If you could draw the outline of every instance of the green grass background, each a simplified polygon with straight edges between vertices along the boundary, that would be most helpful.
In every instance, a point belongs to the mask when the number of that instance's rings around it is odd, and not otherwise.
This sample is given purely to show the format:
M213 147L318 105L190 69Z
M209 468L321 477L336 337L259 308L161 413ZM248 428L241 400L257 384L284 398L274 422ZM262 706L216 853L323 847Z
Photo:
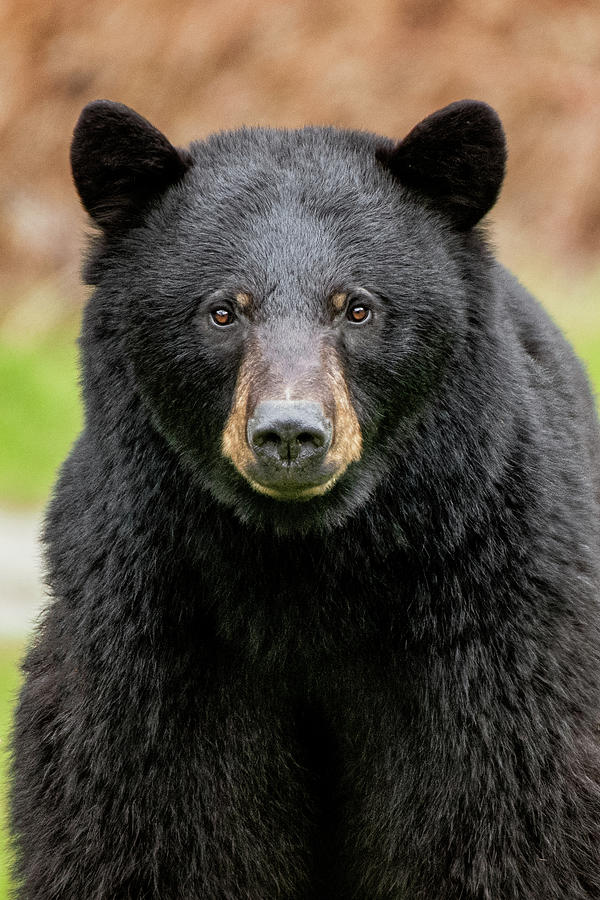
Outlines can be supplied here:
M0 441L0 502L4 505L29 505L42 503L48 492L57 467L66 454L73 439L79 428L81 415L77 383L77 352L75 343L76 325L70 324L58 333L48 334L34 342L9 340L0 334L0 418L2 437Z
M3 508L39 507L48 496L57 467L65 456L81 425L77 369L76 323L71 322L42 335L4 335L0 329L0 503ZM563 328L584 361L596 390L600 394L600 272L575 286L569 281L534 272L524 279ZM0 832L0 900L7 900L9 888L9 847L5 821L6 750L12 709L19 682L18 660L22 656L24 641L10 641L0 636Z

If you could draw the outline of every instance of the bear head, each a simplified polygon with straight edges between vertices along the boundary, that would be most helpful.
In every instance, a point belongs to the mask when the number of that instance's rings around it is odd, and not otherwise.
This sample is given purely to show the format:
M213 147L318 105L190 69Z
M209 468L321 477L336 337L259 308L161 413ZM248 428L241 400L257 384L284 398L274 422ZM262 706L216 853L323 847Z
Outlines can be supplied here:
M499 117L485 103L461 100L427 117L400 144L368 133L313 127L296 130L249 128L218 134L181 151L140 115L121 104L98 100L84 109L75 129L71 155L74 180L83 203L99 230L86 271L98 290L91 302L105 308L118 331L120 360L111 363L128 371L128 388L140 398L151 426L166 439L195 480L244 518L289 525L338 523L397 473L393 465L449 371L465 334L469 313L469 253L486 251L474 228L495 202L503 179L506 150Z

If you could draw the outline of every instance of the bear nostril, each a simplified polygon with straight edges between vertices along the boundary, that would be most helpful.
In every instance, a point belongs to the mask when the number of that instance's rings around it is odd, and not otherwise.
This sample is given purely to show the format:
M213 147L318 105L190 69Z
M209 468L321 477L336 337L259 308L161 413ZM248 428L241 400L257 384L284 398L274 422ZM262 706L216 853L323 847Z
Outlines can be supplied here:
M313 444L317 447L321 447L324 442L324 434L317 432L313 432L303 431L296 437L296 441L300 444Z
M271 430L271 431L262 432L258 431L253 435L252 442L256 447L261 447L268 443L278 445L281 440L280 436L276 432Z

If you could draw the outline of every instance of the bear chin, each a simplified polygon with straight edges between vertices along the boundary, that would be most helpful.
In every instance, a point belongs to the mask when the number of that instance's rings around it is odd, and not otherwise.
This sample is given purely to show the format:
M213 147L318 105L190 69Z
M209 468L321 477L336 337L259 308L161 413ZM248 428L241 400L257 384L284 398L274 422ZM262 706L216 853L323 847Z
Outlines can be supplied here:
M372 502L379 480L365 468L359 479L348 477L346 472L322 493L295 498L275 497L257 490L235 471L230 478L207 481L203 479L204 485L218 503L230 508L241 522L255 529L280 536L329 532L341 526Z

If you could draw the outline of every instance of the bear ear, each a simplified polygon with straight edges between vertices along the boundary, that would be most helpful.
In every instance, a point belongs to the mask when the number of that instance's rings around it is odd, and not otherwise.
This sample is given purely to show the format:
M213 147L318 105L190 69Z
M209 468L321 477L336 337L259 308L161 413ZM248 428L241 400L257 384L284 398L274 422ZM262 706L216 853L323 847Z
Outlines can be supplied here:
M171 145L165 136L144 118L123 104L104 100L90 102L83 110L75 127L71 149L71 164L74 181L85 209L105 232L121 231L139 222L150 201L182 177L193 162L190 154Z
M379 149L377 159L385 165L400 182L428 199L432 206L447 215L459 230L469 230L489 211L497 199L504 176L507 152L504 132L499 117L491 107L480 101L464 100L450 104L421 121L396 147Z

